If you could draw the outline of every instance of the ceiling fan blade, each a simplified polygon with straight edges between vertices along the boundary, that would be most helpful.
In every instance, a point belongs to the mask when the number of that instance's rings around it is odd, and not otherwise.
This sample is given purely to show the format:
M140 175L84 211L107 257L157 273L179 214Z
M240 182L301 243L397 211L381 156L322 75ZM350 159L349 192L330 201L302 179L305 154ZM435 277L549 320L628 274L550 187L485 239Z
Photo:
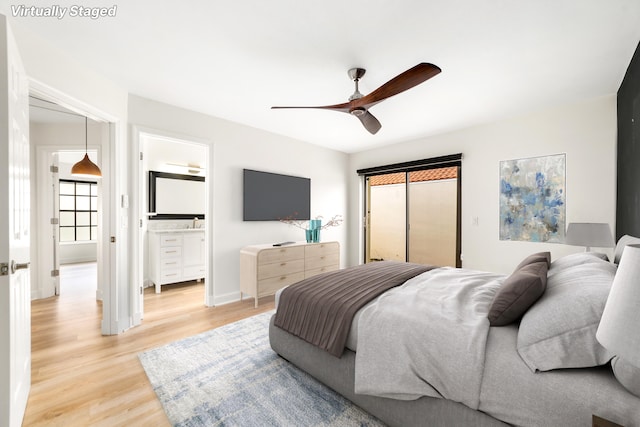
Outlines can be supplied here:
M366 130L372 134L376 134L381 128L381 124L376 117L372 115L369 111L365 111L367 112L361 115L356 116L361 122L364 126Z
M340 104L331 105L325 106L272 106L271 109L325 109L338 111L345 112L349 112L351 107L351 103L342 103Z
M368 109L372 106L388 98L398 94L416 86L440 73L441 69L435 65L428 63L420 63L390 80L369 94L357 100L353 101L354 105Z

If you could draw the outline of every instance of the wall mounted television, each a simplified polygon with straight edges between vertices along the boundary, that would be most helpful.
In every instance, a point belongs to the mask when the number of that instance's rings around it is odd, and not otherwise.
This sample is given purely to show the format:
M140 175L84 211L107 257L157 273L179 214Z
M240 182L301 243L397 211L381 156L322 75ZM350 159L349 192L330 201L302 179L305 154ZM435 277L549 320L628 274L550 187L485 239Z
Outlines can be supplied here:
M253 170L243 169L243 221L275 221L286 218L293 218L303 220L310 220L310 179L306 178Z

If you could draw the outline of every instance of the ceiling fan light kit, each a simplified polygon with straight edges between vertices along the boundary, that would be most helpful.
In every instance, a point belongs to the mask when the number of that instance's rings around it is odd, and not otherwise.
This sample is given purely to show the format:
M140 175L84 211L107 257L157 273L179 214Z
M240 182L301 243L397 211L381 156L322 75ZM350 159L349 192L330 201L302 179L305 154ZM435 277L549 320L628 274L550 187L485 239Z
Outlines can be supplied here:
M274 109L308 108L313 109L325 109L348 113L358 118L368 132L375 134L380 130L381 125L377 118L370 113L369 109L378 103L386 99L403 92L418 85L440 73L441 69L437 66L429 63L420 63L390 80L372 92L367 95L362 95L359 91L359 81L367 71L362 68L353 68L348 70L349 77L354 81L355 89L353 94L348 98L349 102L345 103L325 106L278 106L270 107Z

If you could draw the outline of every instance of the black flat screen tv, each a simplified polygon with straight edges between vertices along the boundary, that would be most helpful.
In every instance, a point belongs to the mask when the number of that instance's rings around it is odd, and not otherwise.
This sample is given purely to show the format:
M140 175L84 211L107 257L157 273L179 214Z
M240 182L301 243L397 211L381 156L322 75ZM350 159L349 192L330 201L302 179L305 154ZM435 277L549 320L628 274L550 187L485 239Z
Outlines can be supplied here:
M306 220L310 219L310 179L273 173L244 169L243 174L243 221L276 221L288 218Z

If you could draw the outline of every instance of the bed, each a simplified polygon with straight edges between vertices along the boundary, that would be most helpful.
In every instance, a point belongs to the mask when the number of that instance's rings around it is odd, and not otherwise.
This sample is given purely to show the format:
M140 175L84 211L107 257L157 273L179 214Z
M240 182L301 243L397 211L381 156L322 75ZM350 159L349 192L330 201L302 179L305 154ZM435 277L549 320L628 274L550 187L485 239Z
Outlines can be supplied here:
M510 276L472 270L410 265L364 265L316 276L279 291L276 297L276 313L271 320L269 334L271 346L278 354L391 426L505 426L588 426L595 415L627 427L640 427L640 399L622 386L612 371L610 361L615 357L596 341L595 333L616 269L616 264L625 245L640 242L638 238L624 236L619 242L612 263L604 255L589 252L570 255L552 261L548 252L533 254L522 261ZM375 283L372 290L363 286L371 276L381 276L389 285ZM345 298L343 280L358 290ZM339 308L335 302L344 299L360 302ZM323 294L329 295L329 304L318 302Z

